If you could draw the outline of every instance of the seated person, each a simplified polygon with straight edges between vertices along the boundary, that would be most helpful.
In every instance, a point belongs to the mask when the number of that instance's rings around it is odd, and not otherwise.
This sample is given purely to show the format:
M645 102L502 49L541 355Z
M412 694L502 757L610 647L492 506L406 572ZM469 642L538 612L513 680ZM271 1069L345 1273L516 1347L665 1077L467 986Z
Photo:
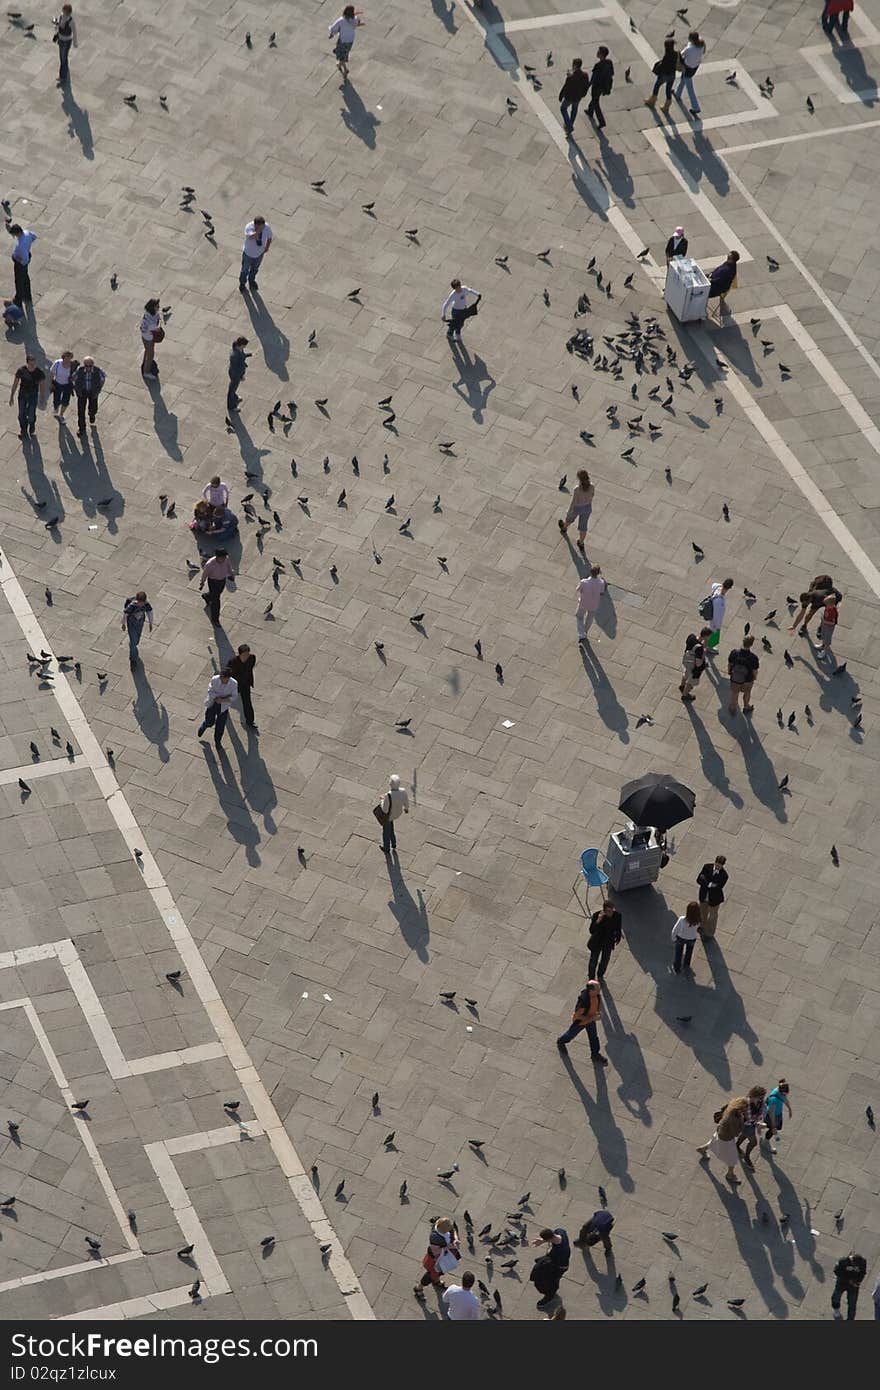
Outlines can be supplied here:
M3 299L3 320L5 325L9 328L16 328L20 326L24 317L24 310L13 301Z
M213 508L205 499L200 499L194 506L192 520L189 524L191 530L199 534L203 534L211 524L213 516Z
M237 516L226 506L217 506L212 509L209 522L204 532L205 536L214 541L221 541L229 538L237 532L239 524Z
M739 253L735 251L730 251L725 261L711 271L708 276L710 286L708 298L719 297L723 299L733 286L736 279Z

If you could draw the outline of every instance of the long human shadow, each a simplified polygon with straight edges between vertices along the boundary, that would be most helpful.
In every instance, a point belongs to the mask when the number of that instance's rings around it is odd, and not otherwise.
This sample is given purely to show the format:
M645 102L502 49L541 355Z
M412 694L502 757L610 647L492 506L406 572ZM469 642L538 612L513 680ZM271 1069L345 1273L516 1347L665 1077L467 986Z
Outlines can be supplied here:
M755 729L753 719L741 715L729 716L719 708L718 715L719 722L739 744L749 782L754 794L775 816L780 823L787 823L787 814L784 796L778 785L780 778Z
M161 381L156 377L147 377L145 381L152 401L155 433L165 451L173 461L180 462L183 458L178 441L178 417L167 409L162 396Z
M757 1034L748 1021L742 997L734 986L721 947L715 937L704 942L705 957L712 975L715 999L715 1014L710 1036L714 1034L725 1045L731 1036L735 1035L741 1038L748 1048L752 1062L760 1066L764 1061Z
M653 1124L648 1102L654 1093L641 1048L635 1033L627 1032L619 1016L607 978L603 982L602 998L605 1028L605 1049L621 1079L616 1093L629 1113L648 1128Z
M90 161L94 160L94 145L88 112L79 106L73 96L72 89L69 83L62 89L62 109L68 119L68 136L79 141L83 157Z
M50 484L46 477L42 453L37 436L19 442L25 462L28 477L34 496L41 500ZM53 497L57 497L60 508L59 514L63 520L64 510L57 488L53 485Z
M340 87L346 108L341 111L342 122L350 132L362 140L367 148L376 149L376 132L381 123L374 113L367 109L350 79Z
M604 1066L593 1066L587 1047L582 1043L586 1064L594 1070L596 1086L595 1098L589 1091L581 1079L570 1054L560 1054L561 1060L586 1115L587 1121L596 1140L599 1159L608 1175L617 1180L624 1192L633 1192L635 1185L628 1171L628 1152L625 1136L615 1121L609 1102L607 1080Z
M136 692L132 705L133 713L144 737L150 742L155 744L161 761L168 762L170 757L167 745L169 729L169 718L166 706L157 702L144 668L143 661L139 662L132 674Z
M227 728L227 734L235 751L238 763L242 797L255 813L262 817L263 827L269 835L277 834L277 826L272 813L277 806L277 796L273 781L264 760L260 755L258 737L253 730L246 729L248 745L245 750L236 728L230 719Z
M115 534L118 529L117 520L124 512L124 498L115 491L106 466L106 461L96 429L92 426L92 437L84 436L79 446L66 421L59 421L58 441L61 473L72 496L79 500L86 516L96 516L97 502L113 495L112 507L100 510L107 523L108 531Z
M263 477L262 466L262 458L271 454L271 448L260 448L256 445L240 415L232 416L234 430L246 475L251 475L248 481L262 482Z
M618 626L617 613L612 592L612 586L608 585L602 597L595 618L595 623L609 640L613 640L617 634Z
M451 344L454 361L460 375L459 381L453 384L453 389L468 406L476 423L483 423L485 410L489 396L495 387L496 382L489 372L483 359L476 354L471 358L466 347L459 340L453 339Z
M591 1247L587 1246L578 1251L581 1255L585 1272L593 1281L596 1286L596 1294L599 1305L604 1314L609 1317L624 1310L628 1301L626 1289L617 1287L617 1268L613 1250L609 1254L599 1253L599 1246ZM604 1273L595 1261L604 1257L605 1267Z
M597 711L604 724L615 733L623 744L629 744L628 719L626 711L619 702L613 689L592 647L581 643L579 650L584 669L594 689Z
M841 77L864 105L872 107L878 102L878 82L868 74L862 54L858 47L850 43L835 42L832 34L831 52L838 65Z
M705 725L696 711L695 703L684 701L684 707L692 725L699 749L703 774L707 782L729 800L735 808L740 809L744 806L743 798L731 786L725 770L724 761L713 745Z
M205 764L214 785L219 805L227 820L227 831L233 840L244 847L247 862L252 866L260 866L261 860L257 848L260 842L260 835L237 782L229 758L221 743L219 750L212 742L201 742Z
M722 321L714 333L712 341L722 358L730 361L733 367L748 378L757 387L763 386L764 378L755 360L750 340L744 335L740 326L731 316Z
M24 346L36 357L38 367L45 371L48 379L50 363L49 357L40 340L34 304L30 301L25 303L25 317L22 321L22 336ZM51 401L51 391L47 395L47 400Z
M458 29L454 19L454 14L455 6L452 0L447 5L446 0L431 0L432 8L433 12L450 34L456 33Z
M588 208L603 220L607 222L611 199L601 176L589 167L577 139L573 139L568 142L567 156L569 160L574 188Z
M715 1189L719 1202L726 1213L744 1265L751 1275L754 1284L771 1316L781 1319L789 1317L787 1305L775 1286L774 1276L768 1256L768 1248L758 1220L753 1221L739 1188L733 1189L713 1171L711 1164L694 1164L711 1183Z
M616 198L630 208L635 208L634 182L625 157L622 152L614 150L603 130L597 130L601 165L605 172L605 178Z
M290 380L287 365L290 348L289 339L277 325L268 310L259 292L252 292L243 296L251 321L253 329L262 347L265 362L268 369L282 381Z
M849 719L852 711L851 699L857 691L857 682L846 671L843 676L835 677L818 663L812 664L803 657L799 652L795 652L794 661L802 666L805 671L813 677L817 685L819 707L826 713L836 712ZM811 636L807 638L814 661L818 648Z
M421 890L417 889L418 902L414 900L403 878L396 850L385 857L394 899L389 902L389 908L398 922L403 939L409 948L415 952L419 960L425 962L429 960L428 945L430 930L425 901Z
M789 1217L786 1234L791 1237L791 1242L783 1241L793 1266L793 1250L796 1249L799 1257L809 1264L811 1273L817 1282L825 1282L825 1270L816 1257L816 1240L809 1221L804 1214L794 1186L767 1145L761 1144L760 1149L767 1162L778 1190L778 1208ZM803 1291L799 1282L793 1278L789 1269L787 1281L794 1297L803 1297ZM771 1248L771 1258L777 1267L777 1261Z
M519 64L516 48L508 34L503 29L505 17L493 0L484 0L478 11L473 11L485 30L485 46L491 57L503 71ZM500 25L500 32L496 34L491 26Z

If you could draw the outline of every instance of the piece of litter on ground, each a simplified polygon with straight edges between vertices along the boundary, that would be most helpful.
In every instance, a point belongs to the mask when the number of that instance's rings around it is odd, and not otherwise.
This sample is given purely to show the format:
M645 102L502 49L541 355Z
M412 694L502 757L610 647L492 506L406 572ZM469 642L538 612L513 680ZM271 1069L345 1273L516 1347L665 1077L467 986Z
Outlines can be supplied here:
M87 529L92 530L97 530L98 528L99 527L95 524L90 524Z
M818 1236L821 1234L818 1230L811 1228L811 1229L810 1233L814 1236Z
M471 1032L473 1031L473 1027L470 1025L466 1025L466 1031Z
M304 999L308 999L309 995L308 992L303 992L301 997Z
M515 722L508 720L502 720L502 727L506 728L510 728L515 726Z
M455 871L455 876L461 876L462 872L463 871Z
M323 997L325 1001L332 1002L331 996L329 994L325 993L324 992Z

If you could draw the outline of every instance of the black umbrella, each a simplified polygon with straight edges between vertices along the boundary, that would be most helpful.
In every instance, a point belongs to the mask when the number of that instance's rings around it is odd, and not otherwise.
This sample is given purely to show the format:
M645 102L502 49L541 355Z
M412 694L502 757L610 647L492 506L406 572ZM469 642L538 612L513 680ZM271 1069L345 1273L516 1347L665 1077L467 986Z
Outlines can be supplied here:
M637 826L650 826L664 832L693 815L696 797L694 792L668 774L658 773L648 773L622 787L619 809Z

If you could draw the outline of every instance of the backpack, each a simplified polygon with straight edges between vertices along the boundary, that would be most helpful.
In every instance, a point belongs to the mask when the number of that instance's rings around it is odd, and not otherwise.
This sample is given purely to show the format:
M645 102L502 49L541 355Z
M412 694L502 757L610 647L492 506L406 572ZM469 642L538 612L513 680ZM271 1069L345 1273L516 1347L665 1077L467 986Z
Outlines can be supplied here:
M739 651L733 654L733 660L729 675L731 681L738 684L742 684L748 682L750 678L750 666L742 659L743 653Z
M708 596L699 602L698 609L699 615L704 621L708 622L712 620L714 615L714 601L712 596Z

